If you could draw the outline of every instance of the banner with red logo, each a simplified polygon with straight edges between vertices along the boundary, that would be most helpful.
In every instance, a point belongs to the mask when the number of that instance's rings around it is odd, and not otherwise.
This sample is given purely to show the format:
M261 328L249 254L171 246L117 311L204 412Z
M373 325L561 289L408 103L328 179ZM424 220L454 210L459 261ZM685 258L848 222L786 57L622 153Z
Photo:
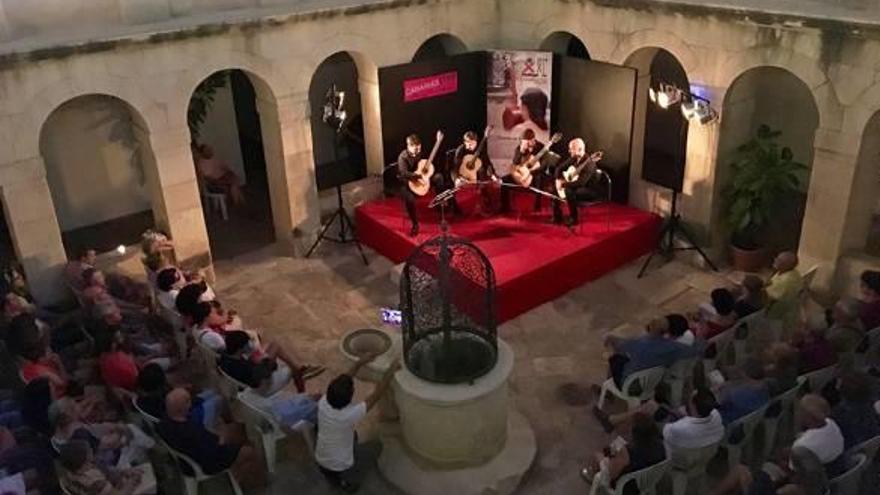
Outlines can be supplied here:
M534 130L537 140L547 145L550 134L550 110L552 83L552 52L498 50L488 52L487 85L487 123L495 128L492 138L488 140L487 151L496 171L501 175L507 174L509 165L521 136L526 129Z
M404 81L404 101L408 103L411 102L454 93L458 90L458 75L457 70L443 73Z

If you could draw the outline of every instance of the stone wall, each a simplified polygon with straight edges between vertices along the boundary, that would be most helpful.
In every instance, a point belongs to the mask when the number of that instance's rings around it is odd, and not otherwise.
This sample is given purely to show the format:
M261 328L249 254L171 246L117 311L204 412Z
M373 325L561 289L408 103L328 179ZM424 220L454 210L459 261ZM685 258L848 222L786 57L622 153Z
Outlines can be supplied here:
M54 109L76 96L92 94L114 95L129 104L142 120L154 163L147 170L156 221L174 237L180 258L196 265L210 265L210 254L190 154L185 112L195 85L218 69L243 69L254 85L263 132L277 239L291 239L295 246L305 244L318 226L319 201L315 186L308 94L311 78L319 64L334 52L347 51L357 64L370 171L382 170L381 134L376 67L407 62L424 41L439 33L450 33L470 48L536 48L552 32L568 31L584 42L593 60L636 64L632 56L641 49L662 48L676 56L692 83L700 87L719 111L733 82L749 69L767 66L783 68L803 83L815 102L819 120L813 144L813 163L800 249L805 264L821 264L819 283L829 287L839 259L856 247L857 234L846 234L854 209L848 197L856 180L859 150L865 124L880 107L880 85L874 63L880 53L880 35L862 25L855 29L838 22L810 20L797 24L787 17L750 15L733 11L672 5L650 11L645 1L563 0L536 2L521 0L389 0L358 7L306 14L301 11L323 2L303 2L285 14L283 5L273 5L272 16L255 20L255 9L248 18L200 17L199 25L168 27L156 32L13 54L3 49L22 44L0 44L0 109L0 188L17 250L36 293L46 301L58 296L56 277L64 256L39 144L40 128ZM713 234L720 199L716 159L724 125L690 126L685 191L681 206L686 220L700 229L717 254L723 252L724 238ZM635 150L632 179L632 204L664 213L668 206L668 195L639 178L640 156ZM206 2L171 2L179 12ZM863 160L860 167L876 167L876 163ZM798 109L792 109L791 118L798 118Z

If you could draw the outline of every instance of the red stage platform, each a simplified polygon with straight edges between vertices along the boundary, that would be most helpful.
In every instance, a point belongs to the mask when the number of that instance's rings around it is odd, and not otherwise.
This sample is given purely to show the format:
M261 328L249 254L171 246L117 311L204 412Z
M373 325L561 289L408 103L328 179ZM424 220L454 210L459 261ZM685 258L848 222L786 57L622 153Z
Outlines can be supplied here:
M545 204L543 212L531 213L532 196L520 194L516 204L518 210L529 213L485 217L473 212L476 202L474 195L458 196L466 217L450 219L449 234L466 238L478 246L488 257L495 271L498 304L497 313L499 324L543 303L554 299L573 289L647 253L654 247L661 219L649 212L617 204L597 204L581 209L581 224L572 231L549 222L551 209ZM399 198L388 198L367 203L356 209L356 221L360 241L396 263L404 262L417 245L440 233L438 212L427 208L428 199L422 198L419 203L420 233L415 239L408 236L410 225Z

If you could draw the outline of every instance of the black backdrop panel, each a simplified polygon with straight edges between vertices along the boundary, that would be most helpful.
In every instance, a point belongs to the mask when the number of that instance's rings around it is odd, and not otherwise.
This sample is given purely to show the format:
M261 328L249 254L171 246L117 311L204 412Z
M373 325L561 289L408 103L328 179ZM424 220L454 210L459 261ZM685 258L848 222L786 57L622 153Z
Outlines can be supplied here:
M637 71L628 67L570 57L558 57L558 73L554 68L554 79L559 80L558 90L552 99L559 104L555 128L563 132L565 136L564 143L576 136L586 140L588 151L603 150L604 156L601 167L609 173L613 182L613 199L624 204L628 196L633 117Z
M444 132L445 138L438 157L442 162L444 152L460 144L463 133L471 129L481 134L486 122L486 105L485 86L486 69L485 52L473 52L440 59L380 68L379 77L384 153L386 164L394 163L405 146L405 137L413 133L419 135L423 143L423 151L427 156L435 140L435 134L438 129ZM404 102L404 81L450 72L457 71L458 88L455 93L409 102Z
M685 170L688 125L688 121L682 117L679 104L672 105L667 110L648 100L646 114L642 179L681 193ZM652 82L664 82L686 90L690 87L686 74L676 59L666 51L660 50L654 58L651 65ZM648 95L639 95L640 98L648 98Z

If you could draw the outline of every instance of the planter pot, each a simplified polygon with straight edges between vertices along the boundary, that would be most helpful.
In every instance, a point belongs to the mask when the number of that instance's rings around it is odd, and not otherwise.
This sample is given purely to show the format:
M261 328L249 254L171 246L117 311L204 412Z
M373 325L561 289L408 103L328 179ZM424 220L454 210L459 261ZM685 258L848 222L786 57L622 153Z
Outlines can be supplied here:
M769 264L769 252L766 248L748 249L743 249L731 244L730 247L732 255L732 265L736 270L744 272L758 272Z

